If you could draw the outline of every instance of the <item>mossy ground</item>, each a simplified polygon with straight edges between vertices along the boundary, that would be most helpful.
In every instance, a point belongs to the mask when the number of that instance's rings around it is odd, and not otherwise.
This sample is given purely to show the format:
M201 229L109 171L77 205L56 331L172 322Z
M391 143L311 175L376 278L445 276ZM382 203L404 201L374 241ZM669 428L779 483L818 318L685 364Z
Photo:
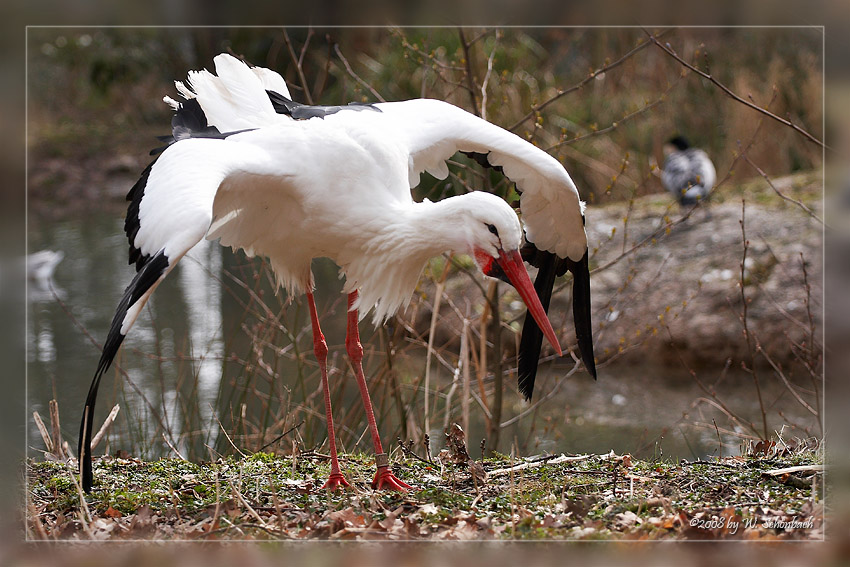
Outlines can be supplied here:
M346 455L341 468L353 487L333 494L320 488L330 469L322 455L278 456L262 453L208 463L192 463L176 459L146 461L106 457L95 460L95 485L84 507L69 463L28 461L28 530L31 539L292 539L315 538L350 539L521 539L544 540L583 539L822 539L823 505L822 474L806 471L777 476L765 476L766 470L822 463L820 451L805 450L786 455L735 457L711 462L683 463L637 460L629 456L602 455L573 458L550 458L544 461L512 460L501 455L481 462L489 477L485 484L475 483L466 465L430 463L398 455L392 463L397 476L415 487L410 493L376 492L368 487L375 469L372 458L362 455Z

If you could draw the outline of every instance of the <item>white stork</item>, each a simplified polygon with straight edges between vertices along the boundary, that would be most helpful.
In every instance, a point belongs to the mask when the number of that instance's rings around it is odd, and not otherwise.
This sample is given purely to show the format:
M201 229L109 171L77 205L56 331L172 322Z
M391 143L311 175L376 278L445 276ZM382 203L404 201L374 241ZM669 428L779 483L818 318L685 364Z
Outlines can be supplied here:
M306 293L311 316L314 350L321 370L332 468L324 487L333 490L348 485L338 465L326 364L328 349L320 328L313 296L312 258L327 257L336 262L345 276L348 305L346 348L359 386L375 450L377 471L371 486L405 491L411 487L393 475L382 447L362 369L358 322L371 309L376 325L407 304L427 260L448 250L471 255L484 274L503 278L515 287L528 308L520 356L520 391L530 398L543 334L560 356L561 349L546 313L555 276L570 270L574 273L574 314L579 345L586 368L595 376L590 319L589 273L582 201L569 175L556 159L516 135L443 101L425 99L338 107L306 106L291 101L283 78L270 70L249 66L224 53L215 58L217 76L205 70L189 73L189 84L175 83L185 102L164 98L176 111L167 143L128 194L129 205L125 227L137 272L118 306L87 397L79 439L80 468L85 491L92 487L90 436L98 384L147 299L183 256L204 237L269 259L279 284L291 294ZM513 209L499 197L477 191L434 202L415 202L410 195L424 170L442 179L449 173L445 161L460 150L486 166L497 168L517 183L527 244L523 247L523 227ZM523 265L523 257L540 268L535 289Z
M665 160L661 176L662 183L666 190L676 197L681 206L695 205L698 201L707 197L714 185L716 174L715 167L704 150L690 147L688 140L681 136L676 136L668 141L665 145Z

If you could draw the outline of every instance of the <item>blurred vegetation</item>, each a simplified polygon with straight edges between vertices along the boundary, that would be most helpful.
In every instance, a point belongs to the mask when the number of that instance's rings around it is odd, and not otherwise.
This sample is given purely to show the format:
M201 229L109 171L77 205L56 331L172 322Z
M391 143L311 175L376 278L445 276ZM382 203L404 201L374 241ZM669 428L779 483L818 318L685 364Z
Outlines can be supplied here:
M172 81L185 78L188 69L212 68L212 56L227 50L254 64L278 70L286 78L295 99L328 104L375 100L373 90L388 101L424 96L451 101L547 148L564 163L585 199L594 204L660 191L650 164L662 162L661 145L674 134L683 134L713 157L721 178L763 115L732 100L711 83L689 71L651 44L521 122L529 110L588 78L595 71L617 61L647 39L639 28L589 29L556 28L552 29L352 28L342 29L200 28L32 28L28 34L29 142L34 169L42 156L88 162L123 153L135 156L156 145L153 136L168 131L170 109L160 101L164 94L175 96ZM822 139L822 60L820 31L799 29L730 28L654 30L681 56L737 93ZM765 120L759 138L747 154L769 175L781 175L821 167L822 149L776 121ZM733 174L746 178L756 174L748 166ZM481 85L486 78L487 100L483 109ZM304 78L303 85L293 59L300 60Z

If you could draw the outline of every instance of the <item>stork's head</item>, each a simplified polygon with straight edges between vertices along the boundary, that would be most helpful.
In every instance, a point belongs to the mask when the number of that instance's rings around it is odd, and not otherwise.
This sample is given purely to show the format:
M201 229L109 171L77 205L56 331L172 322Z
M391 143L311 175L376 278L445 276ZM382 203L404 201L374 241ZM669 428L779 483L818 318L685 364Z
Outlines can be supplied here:
M560 356L561 350L553 329L526 270L519 250L522 242L522 230L519 219L513 209L502 199L491 194L482 192L473 192L463 196L465 201L467 252L473 256L477 265L485 275L505 280L515 287L537 324Z

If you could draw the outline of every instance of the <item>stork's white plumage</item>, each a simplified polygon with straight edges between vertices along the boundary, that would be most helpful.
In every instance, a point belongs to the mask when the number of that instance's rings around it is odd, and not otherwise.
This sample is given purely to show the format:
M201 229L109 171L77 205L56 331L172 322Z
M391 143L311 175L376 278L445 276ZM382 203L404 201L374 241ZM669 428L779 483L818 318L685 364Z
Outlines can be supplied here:
M347 485L338 468L325 364L327 349L320 331L312 295L311 259L324 256L336 261L345 277L349 303L347 350L355 368L377 455L378 472L372 486L400 489L409 487L392 475L384 459L360 362L362 351L357 333L358 319L372 309L377 324L408 302L427 259L448 250L472 255L483 272L512 282L529 308L521 346L520 390L530 398L543 334L560 355L561 350L546 314L555 276L569 269L574 275L574 314L579 347L588 370L595 376L590 328L589 276L582 201L570 177L556 159L513 134L445 102L425 99L338 107L305 106L291 101L283 77L267 69L251 68L227 54L215 58L217 76L206 71L190 72L188 85L176 83L186 102L164 99L177 110L169 143L128 194L129 206L125 227L130 243L130 260L138 270L117 310L88 397L79 439L84 488L91 489L90 437L95 398L100 379L149 296L187 251L205 237L268 259L280 284L291 294L306 293L311 311L315 351L322 369L332 462L329 489ZM512 208L497 196L476 191L435 202L414 202L410 192L424 170L442 179L449 173L445 161L460 150L486 166L500 168L518 187L527 244L523 247L523 227ZM523 256L540 269L534 288L522 264Z

